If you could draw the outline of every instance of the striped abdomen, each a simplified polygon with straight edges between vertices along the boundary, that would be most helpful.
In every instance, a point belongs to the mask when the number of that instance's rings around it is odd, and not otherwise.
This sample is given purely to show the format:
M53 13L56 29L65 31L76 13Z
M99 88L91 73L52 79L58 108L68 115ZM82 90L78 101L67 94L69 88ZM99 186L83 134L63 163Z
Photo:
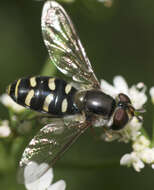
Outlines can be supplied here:
M73 87L68 83L61 79L48 77L44 77L40 76L41 77L36 77L26 78L20 79L11 84L8 89L8 93L12 98L13 100L19 104L37 111L42 112L51 113L49 114L61 116L68 114L74 114L78 112L78 110L73 100L76 89Z

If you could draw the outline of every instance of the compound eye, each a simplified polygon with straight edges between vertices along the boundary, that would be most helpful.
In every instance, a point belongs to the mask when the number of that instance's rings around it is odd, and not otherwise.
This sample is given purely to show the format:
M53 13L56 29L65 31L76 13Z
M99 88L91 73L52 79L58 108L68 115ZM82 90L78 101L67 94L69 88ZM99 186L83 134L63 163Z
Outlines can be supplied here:
M131 102L128 96L122 93L121 93L118 95L120 102L123 102L127 104L130 103L131 105Z
M115 115L114 113L113 123L111 127L112 130L119 130L123 128L127 123L129 119L128 115L125 109L119 108L120 109L116 110Z

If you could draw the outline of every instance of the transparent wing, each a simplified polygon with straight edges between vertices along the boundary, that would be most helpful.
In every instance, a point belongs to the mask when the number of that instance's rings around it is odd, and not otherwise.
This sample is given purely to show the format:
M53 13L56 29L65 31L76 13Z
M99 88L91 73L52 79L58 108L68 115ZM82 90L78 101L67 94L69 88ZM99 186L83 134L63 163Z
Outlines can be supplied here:
M18 179L20 183L31 183L37 180L43 176L48 170L50 168L51 168L56 161L73 143L88 127L89 126L85 123L87 122L81 124L77 123L72 125L66 126L63 121L64 120L57 120L55 123L49 124L43 127L38 133L31 141L27 147L26 148L22 156L22 158L20 162L20 167L19 172Z
M76 33L72 23L69 17L65 11L57 2L53 1L47 1L44 5L42 15L42 30L44 42L48 50L49 54L51 60L61 72L73 78L74 81L83 83L86 85L91 85L92 87L99 88L99 83L93 71L90 63L88 58L87 57L83 47Z

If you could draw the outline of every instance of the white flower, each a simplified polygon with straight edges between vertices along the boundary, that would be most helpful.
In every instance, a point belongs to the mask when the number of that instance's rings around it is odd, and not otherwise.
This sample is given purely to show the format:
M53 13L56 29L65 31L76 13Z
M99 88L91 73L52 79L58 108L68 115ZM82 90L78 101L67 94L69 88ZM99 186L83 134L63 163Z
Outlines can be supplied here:
M139 172L144 166L144 162L146 164L151 164L151 166L154 170L154 148L150 148L150 140L145 137L146 136L140 135L134 142L132 148L133 146L133 152L129 153L131 154L126 154L121 158L120 163L122 165L133 166L135 170Z
M0 137L8 137L11 133L11 131L9 125L9 121L8 120L4 120L1 122L0 129Z
M147 100L147 96L145 95L145 91L146 87L144 86L140 92L140 89L137 87L141 84L139 82L135 87L135 85L130 88L128 92L128 95L131 99L132 104L135 109L139 109L143 107L143 106L146 102Z
M120 163L122 165L127 165L128 167L132 165L137 172L140 172L141 169L144 168L144 163L143 162L138 156L135 152L133 152L129 154L126 154L121 158Z
M152 102L154 105L154 86L152 87L151 87L149 92L151 97Z
M24 170L24 174L25 184L27 190L65 190L66 186L66 184L64 180L60 180L53 184L51 184L53 180L53 170L52 168L48 169L46 173L38 179L33 182L29 182L31 176L33 176L34 172L36 172L43 168L48 168L48 164L44 163L43 163L39 165L35 162L31 162Z
M135 117L133 117L133 118L126 126L123 130L123 133L126 135L123 135L126 141L126 138L128 142L130 140L135 141L139 135L141 135L140 128L141 130L142 124L142 123L138 121L139 120Z
M146 163L149 164L154 163L154 148L150 148L148 147L146 148L140 152L140 155L139 155L142 160Z
M142 108L144 104L145 104L147 100L147 96L145 94L146 88L144 84L142 83L141 82L136 85L133 85L133 86L129 88L125 80L122 76L115 76L113 80L113 86L109 84L109 83L104 80L101 80L101 89L107 94L108 94L114 98L116 98L119 93L123 93L127 95L130 99L134 108L137 109L138 109Z
M150 141L144 136L143 135L139 136L133 144L133 146L132 146L134 151L138 152L143 150L149 146L150 145Z
M13 109L13 111L17 113L23 111L25 108L24 107L19 105L13 101L9 95L5 94L4 94L0 96L0 101L3 105L12 109Z

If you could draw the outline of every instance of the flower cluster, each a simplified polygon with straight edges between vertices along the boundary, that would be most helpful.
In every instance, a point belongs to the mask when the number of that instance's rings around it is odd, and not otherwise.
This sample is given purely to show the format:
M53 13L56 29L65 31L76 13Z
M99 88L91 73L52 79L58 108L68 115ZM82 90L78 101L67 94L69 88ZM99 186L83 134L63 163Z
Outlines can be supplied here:
M147 101L147 97L145 93L146 91L146 86L142 83L138 83L137 85L133 85L133 86L129 88L126 82L122 76L115 76L113 80L113 86L104 80L101 80L101 89L107 94L108 94L114 98L116 98L119 93L123 93L127 95L131 100L132 104L135 109L141 109L146 102ZM124 142L126 143L130 141L135 141L137 137L141 134L140 130L142 126L142 122L140 121L135 117L133 117L133 119L129 122L125 128L119 131L115 131L109 130L108 133L103 135L103 138L107 141L112 141L118 139L116 140Z
M127 154L126 154L121 158L120 163L122 165L133 166L136 171L138 172L143 168L144 168L145 164L150 164L154 169L154 147L151 147L151 142L147 136L143 134L142 129L143 131L142 125L144 124L135 117L133 117L133 119L129 122L125 128L119 131L114 131L110 130L105 134L102 135L102 138L106 141L110 141L117 140L121 142L125 142L126 143L131 142L133 151L131 153ZM127 94L129 98L130 98L135 109L142 109L147 100L147 97L145 93L146 91L146 87L143 83L139 83L129 88L126 82L123 77L119 76L116 76L113 81L113 86L108 83L104 80L101 81L101 87L104 92L114 97L115 98L119 93L123 93ZM151 99L153 104L154 104L154 88L153 86L150 90Z
M131 164L138 173L143 167L144 169L145 164L143 163L150 164L154 169L154 148L151 148L150 145L150 140L145 137L146 136L140 135L133 144L132 146L133 148L133 152L129 153L131 154L126 154L121 158L120 163L122 165L124 165L131 166Z

